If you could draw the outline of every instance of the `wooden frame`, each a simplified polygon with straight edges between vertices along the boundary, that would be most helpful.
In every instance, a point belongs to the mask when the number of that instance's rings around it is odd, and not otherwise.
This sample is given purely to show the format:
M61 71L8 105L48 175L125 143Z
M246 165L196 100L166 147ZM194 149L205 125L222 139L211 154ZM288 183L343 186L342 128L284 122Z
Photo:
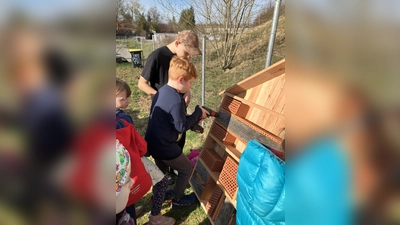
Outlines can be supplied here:
M284 117L285 99L284 85L285 81L285 60L281 60L275 64L232 86L220 93L223 99L218 111L221 116L214 120L203 147L207 151L202 151L190 181L196 195L199 199L202 206L206 213L212 208L211 215L207 214L210 220L213 225L221 225L236 224L235 220L236 210L236 198L237 190L233 193L234 189L225 190L227 178L222 176L229 175L229 179L236 179L236 174L227 174L223 167L221 171L219 166L214 166L215 163L222 158L225 162L229 157L229 162L232 167L232 162L240 163L240 157L246 146L247 142L254 139L267 146L278 151L281 150L281 144L284 137L285 115ZM210 158L210 150L213 155L212 158L213 162L205 162L204 158ZM230 184L236 182L235 180L227 180ZM206 166L210 164L212 168Z

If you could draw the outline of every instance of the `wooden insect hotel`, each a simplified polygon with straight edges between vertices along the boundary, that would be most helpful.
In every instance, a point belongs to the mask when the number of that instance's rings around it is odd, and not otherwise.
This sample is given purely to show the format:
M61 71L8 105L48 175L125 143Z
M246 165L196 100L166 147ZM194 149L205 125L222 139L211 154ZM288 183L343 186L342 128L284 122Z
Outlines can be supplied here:
M285 77L285 60L282 60L277 63L230 87L221 93L222 101L218 110L219 117L215 118L204 144L199 158L190 181L195 193L212 224L219 225L225 225L236 224L236 197L238 186L236 181L236 177L241 154L250 140L256 140L270 148L281 151L281 144L283 140L285 123L284 111L285 105L285 93L284 89Z

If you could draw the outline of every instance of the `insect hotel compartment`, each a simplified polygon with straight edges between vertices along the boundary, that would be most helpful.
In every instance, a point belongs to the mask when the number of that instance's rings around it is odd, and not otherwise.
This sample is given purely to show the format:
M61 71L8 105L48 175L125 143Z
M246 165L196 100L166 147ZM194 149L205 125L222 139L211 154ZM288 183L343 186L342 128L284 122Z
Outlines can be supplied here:
M226 160L221 173L219 177L218 182L223 186L225 190L232 199L234 199L238 187L237 183L236 178L238 167L238 163L232 158L228 156Z
M202 150L201 158L202 160L207 166L210 170L215 172L219 172L221 171L224 164L224 160L220 155L219 157L218 153L211 149L207 149Z
M245 118L249 111L250 107L247 105L238 100L234 99L233 98L229 96L225 96L223 101L221 104L221 108L227 111L240 117L241 117Z

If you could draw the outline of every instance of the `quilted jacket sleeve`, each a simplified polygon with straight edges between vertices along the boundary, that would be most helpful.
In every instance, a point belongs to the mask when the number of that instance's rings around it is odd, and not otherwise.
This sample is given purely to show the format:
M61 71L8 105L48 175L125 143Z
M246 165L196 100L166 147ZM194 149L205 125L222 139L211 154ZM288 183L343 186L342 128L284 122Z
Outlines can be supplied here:
M285 196L285 169L284 162L282 161L273 154L265 147L256 141L253 140L249 142L241 157L238 170L237 179L239 187L237 197L237 224L284 224L285 220L285 210L284 206Z

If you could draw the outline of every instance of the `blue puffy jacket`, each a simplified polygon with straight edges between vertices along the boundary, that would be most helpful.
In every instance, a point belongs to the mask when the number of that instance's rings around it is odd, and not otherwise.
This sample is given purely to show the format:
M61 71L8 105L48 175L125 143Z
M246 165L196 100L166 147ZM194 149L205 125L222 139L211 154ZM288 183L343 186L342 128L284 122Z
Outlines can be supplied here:
M248 144L240 159L237 176L238 187L237 200L237 210L236 221L238 225L278 225L285 224L285 163L278 158L265 147L255 140L251 140Z

